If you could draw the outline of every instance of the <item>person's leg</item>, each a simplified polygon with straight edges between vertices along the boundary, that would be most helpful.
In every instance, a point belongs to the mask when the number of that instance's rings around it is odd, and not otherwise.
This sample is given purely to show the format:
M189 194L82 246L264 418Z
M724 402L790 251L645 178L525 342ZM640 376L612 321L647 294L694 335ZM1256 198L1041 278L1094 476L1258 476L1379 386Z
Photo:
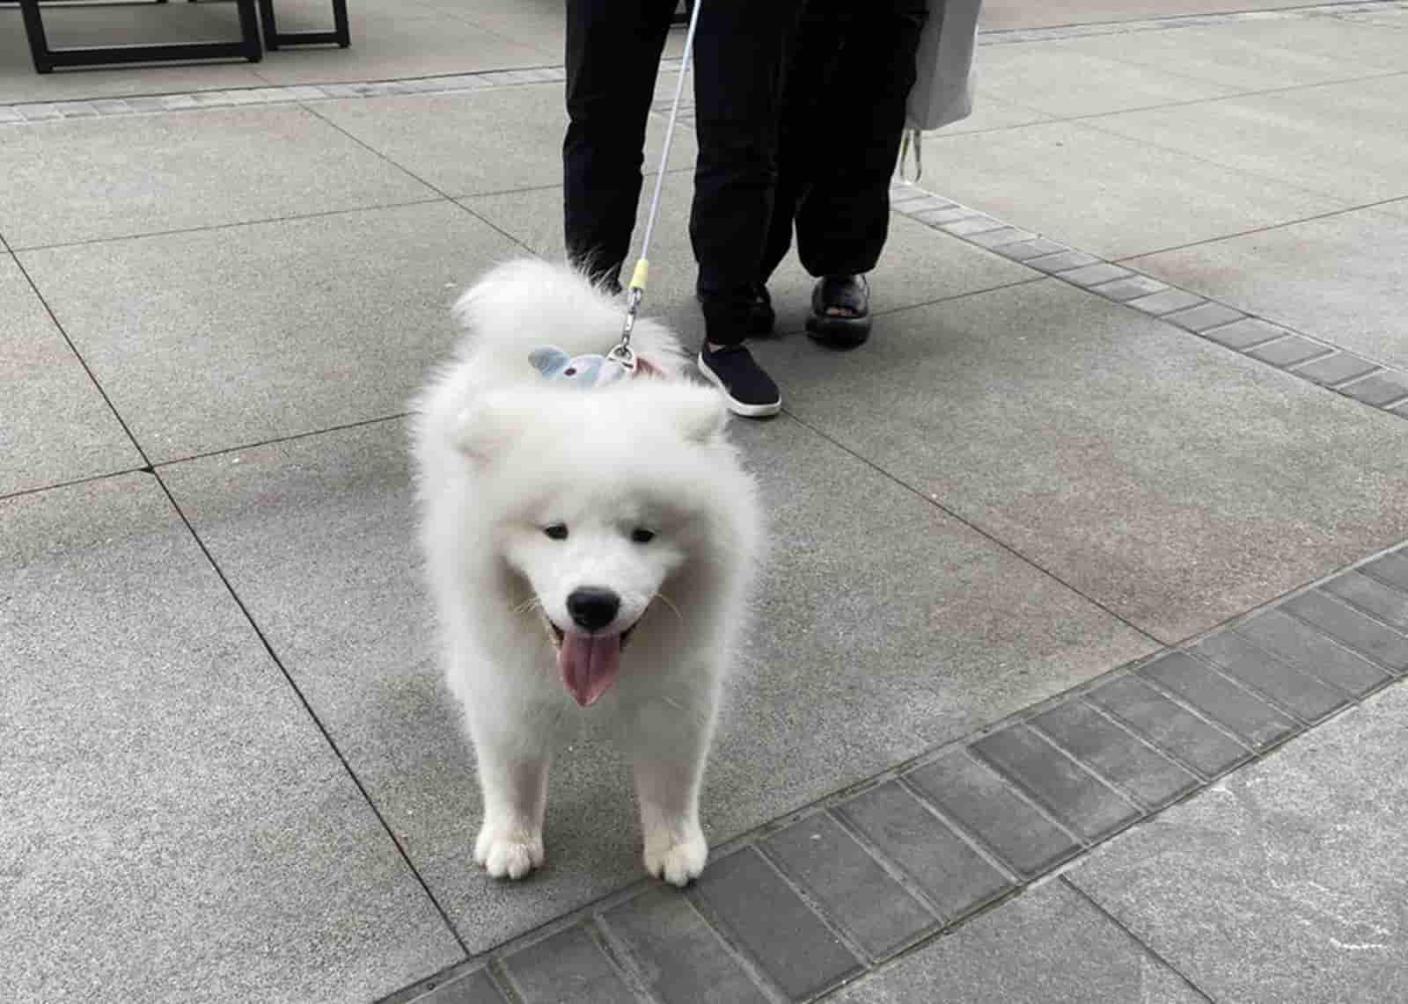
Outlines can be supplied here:
M798 0L706 0L701 11L695 50L696 128L699 146L690 232L699 270L697 288L704 307L708 340L715 345L735 345L745 337L748 308L759 271L772 214L777 168L777 135L788 34L794 26Z
M695 49L696 130L699 146L690 230L698 268L697 289L707 329L699 360L700 373L721 388L733 413L755 418L776 414L781 408L780 392L741 342L750 334L765 243L772 219L778 130L786 48L800 0L706 0L701 10Z
M675 6L674 0L566 0L566 100L569 122L563 148L565 241L569 260L598 280L614 285L628 253L642 181L641 169L646 127L661 52Z
M829 13L830 31L843 41L809 127L824 140L824 155L816 155L814 180L796 214L797 242L801 262L812 276L854 276L874 269L888 236L890 183L894 171L905 120L906 101L915 78L915 54L928 9L924 0L878 0L861 9L840 0L811 0Z

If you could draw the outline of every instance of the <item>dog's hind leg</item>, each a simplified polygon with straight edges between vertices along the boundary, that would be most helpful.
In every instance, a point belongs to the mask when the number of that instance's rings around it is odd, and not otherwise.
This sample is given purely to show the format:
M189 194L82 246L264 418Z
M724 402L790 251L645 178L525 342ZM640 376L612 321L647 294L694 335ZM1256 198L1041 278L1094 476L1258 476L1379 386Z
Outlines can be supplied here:
M645 867L650 874L682 887L701 873L709 850L698 820L698 797L712 729L712 708L689 707L655 699L638 710L633 755L633 767L643 835Z
M526 749L519 743L504 742L500 737L475 735L475 744L479 778L483 797L484 819L475 845L474 858L492 877L519 879L544 862L542 833L546 798L549 758L548 749Z

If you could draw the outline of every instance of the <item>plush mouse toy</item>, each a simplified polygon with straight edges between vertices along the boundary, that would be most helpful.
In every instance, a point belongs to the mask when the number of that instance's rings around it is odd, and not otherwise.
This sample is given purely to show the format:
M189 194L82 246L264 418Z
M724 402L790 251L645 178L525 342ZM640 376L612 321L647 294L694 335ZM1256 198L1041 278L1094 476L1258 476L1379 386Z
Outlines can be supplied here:
M604 386L629 376L629 371L619 363L602 355L590 354L573 357L557 347L545 346L531 351L529 361L545 379L569 381L583 388Z

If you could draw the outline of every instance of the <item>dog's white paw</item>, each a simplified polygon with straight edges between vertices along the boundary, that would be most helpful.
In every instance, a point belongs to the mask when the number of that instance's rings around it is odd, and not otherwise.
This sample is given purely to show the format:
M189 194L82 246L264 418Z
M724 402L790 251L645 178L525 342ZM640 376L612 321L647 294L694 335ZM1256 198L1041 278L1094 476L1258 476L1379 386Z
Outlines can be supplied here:
M651 875L679 887L683 887L701 874L708 854L708 847L701 829L696 824L681 837L664 830L646 836L644 852L645 867Z
M475 845L475 860L494 878L520 879L543 863L545 854L541 834L495 828L486 825L480 832Z

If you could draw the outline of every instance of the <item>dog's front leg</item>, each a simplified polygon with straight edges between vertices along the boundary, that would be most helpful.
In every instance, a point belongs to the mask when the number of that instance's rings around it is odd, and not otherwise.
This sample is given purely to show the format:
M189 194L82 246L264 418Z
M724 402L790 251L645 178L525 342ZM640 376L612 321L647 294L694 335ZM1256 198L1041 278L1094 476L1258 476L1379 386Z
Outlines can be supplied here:
M542 834L546 799L549 753L546 748L507 741L502 736L476 733L474 737L480 782L483 798L484 818L475 846L475 859L492 877L518 879L543 863L544 853Z
M708 849L698 818L699 791L713 725L712 699L706 707L689 707L664 698L645 703L638 711L633 754L633 765L644 843L644 865L650 874L681 887L702 873Z

